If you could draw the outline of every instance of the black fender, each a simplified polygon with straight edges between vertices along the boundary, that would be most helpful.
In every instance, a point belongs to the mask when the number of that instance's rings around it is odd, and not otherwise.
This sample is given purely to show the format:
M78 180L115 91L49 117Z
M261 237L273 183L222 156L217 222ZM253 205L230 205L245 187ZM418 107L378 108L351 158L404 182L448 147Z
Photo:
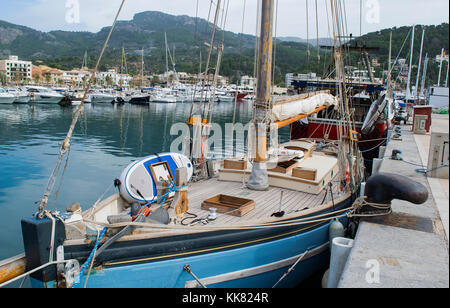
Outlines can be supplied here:
M389 173L378 173L371 176L366 183L364 195L367 197L367 201L370 202L383 204L387 204L396 199L407 201L416 204L422 204L428 200L428 191L425 186L406 177L401 175Z

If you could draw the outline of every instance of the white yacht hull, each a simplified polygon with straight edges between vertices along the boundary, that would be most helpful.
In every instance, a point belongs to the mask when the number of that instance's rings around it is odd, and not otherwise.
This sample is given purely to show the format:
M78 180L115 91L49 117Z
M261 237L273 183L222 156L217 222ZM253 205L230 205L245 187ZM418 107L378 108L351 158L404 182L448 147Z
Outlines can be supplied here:
M63 98L62 96L41 95L36 95L35 93L34 99L33 97L30 102L32 102L38 104L57 104L61 102Z
M103 104L111 103L115 101L115 98L112 96L96 95L94 94L89 96L91 102L94 103L105 103Z
M15 100L15 97L13 96L9 97L11 96L0 96L0 104L13 104Z
M19 95L18 97L17 95L14 101L14 103L21 104L28 104L30 102L31 98L31 97L27 95L22 95L24 96Z

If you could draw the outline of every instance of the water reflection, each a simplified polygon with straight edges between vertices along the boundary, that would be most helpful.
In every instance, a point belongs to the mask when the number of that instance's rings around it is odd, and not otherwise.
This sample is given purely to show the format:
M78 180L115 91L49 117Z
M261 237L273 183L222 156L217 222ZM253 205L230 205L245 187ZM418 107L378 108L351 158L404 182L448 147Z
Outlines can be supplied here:
M73 137L68 166L57 198L51 197L48 206L50 210L64 211L66 206L73 202L80 202L83 209L89 208L121 172L132 160L155 153L169 151L171 143L177 136L170 136L171 125L178 122L186 123L192 104L151 104L147 107L130 105L116 106L106 105L86 105L78 121ZM0 105L0 162L3 168L0 174L0 238L0 260L19 253L23 250L20 226L21 218L35 213L37 209L35 202L41 199L49 177L55 164L61 143L64 139L70 125L75 108L63 108L59 106L43 105ZM234 103L219 103L215 105L212 121L224 127L225 123L232 123ZM237 105L236 121L245 124L252 118L252 108L250 103L243 102Z
M48 209L53 210L65 211L65 207L73 202L79 202L84 210L90 207L105 191L131 161L155 153L169 151L171 143L177 136L170 136L171 125L175 123L186 123L192 104L186 104L151 104L147 107L130 105L115 106L111 105L86 105L78 121L74 134L68 164L57 199L53 196L49 199ZM49 177L55 165L60 145L64 139L71 123L75 108L63 108L59 106L33 105L0 105L0 162L3 168L0 174L0 238L0 260L19 253L23 251L20 226L21 218L35 213L37 209L35 202L41 199ZM233 121L233 103L220 103L215 104L212 122L219 124L222 128ZM245 102L237 104L236 123L248 124L252 116L252 104ZM279 132L285 139L288 132ZM107 195L114 192L110 190Z

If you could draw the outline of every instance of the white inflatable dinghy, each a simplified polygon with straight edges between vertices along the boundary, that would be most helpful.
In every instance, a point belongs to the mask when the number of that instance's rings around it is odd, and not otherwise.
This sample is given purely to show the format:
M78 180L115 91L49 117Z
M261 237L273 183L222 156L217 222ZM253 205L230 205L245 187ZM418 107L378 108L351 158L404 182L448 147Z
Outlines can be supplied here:
M175 182L176 178L176 169L184 167L187 167L188 180L192 179L193 170L193 166L189 158L181 154L175 153L164 153L147 157L143 159L134 162L127 166L120 176L120 183L117 183L119 188L120 194L128 203L138 202L144 204L154 200L158 197L157 187L157 183L161 181Z

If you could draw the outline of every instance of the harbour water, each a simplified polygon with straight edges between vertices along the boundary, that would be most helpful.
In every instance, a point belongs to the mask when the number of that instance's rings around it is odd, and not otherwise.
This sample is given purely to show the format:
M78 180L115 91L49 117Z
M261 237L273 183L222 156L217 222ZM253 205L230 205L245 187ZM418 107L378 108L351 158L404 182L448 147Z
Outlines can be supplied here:
M191 104L154 104L148 106L136 106L128 104L118 106L109 104L99 105L86 105L76 127L72 143L67 166L63 172L66 161L64 160L59 174L65 172L62 183L58 182L54 187L59 191L57 195L51 195L47 208L64 212L66 207L73 202L79 202L83 209L87 209L108 189L107 195L113 193L112 183L129 163L138 158L170 150L171 143L179 135L169 135L173 123L185 123L190 113ZM75 107L63 108L57 105L0 105L0 161L2 168L0 175L0 235L0 260L22 253L23 249L20 222L22 218L34 214L37 209L37 202L42 198L48 179L54 168L61 143L67 134ZM234 103L220 103L215 105L212 122L222 126L233 121ZM250 102L239 102L236 111L236 122L246 124L252 118L252 107ZM289 131L280 131L280 139L288 138Z

